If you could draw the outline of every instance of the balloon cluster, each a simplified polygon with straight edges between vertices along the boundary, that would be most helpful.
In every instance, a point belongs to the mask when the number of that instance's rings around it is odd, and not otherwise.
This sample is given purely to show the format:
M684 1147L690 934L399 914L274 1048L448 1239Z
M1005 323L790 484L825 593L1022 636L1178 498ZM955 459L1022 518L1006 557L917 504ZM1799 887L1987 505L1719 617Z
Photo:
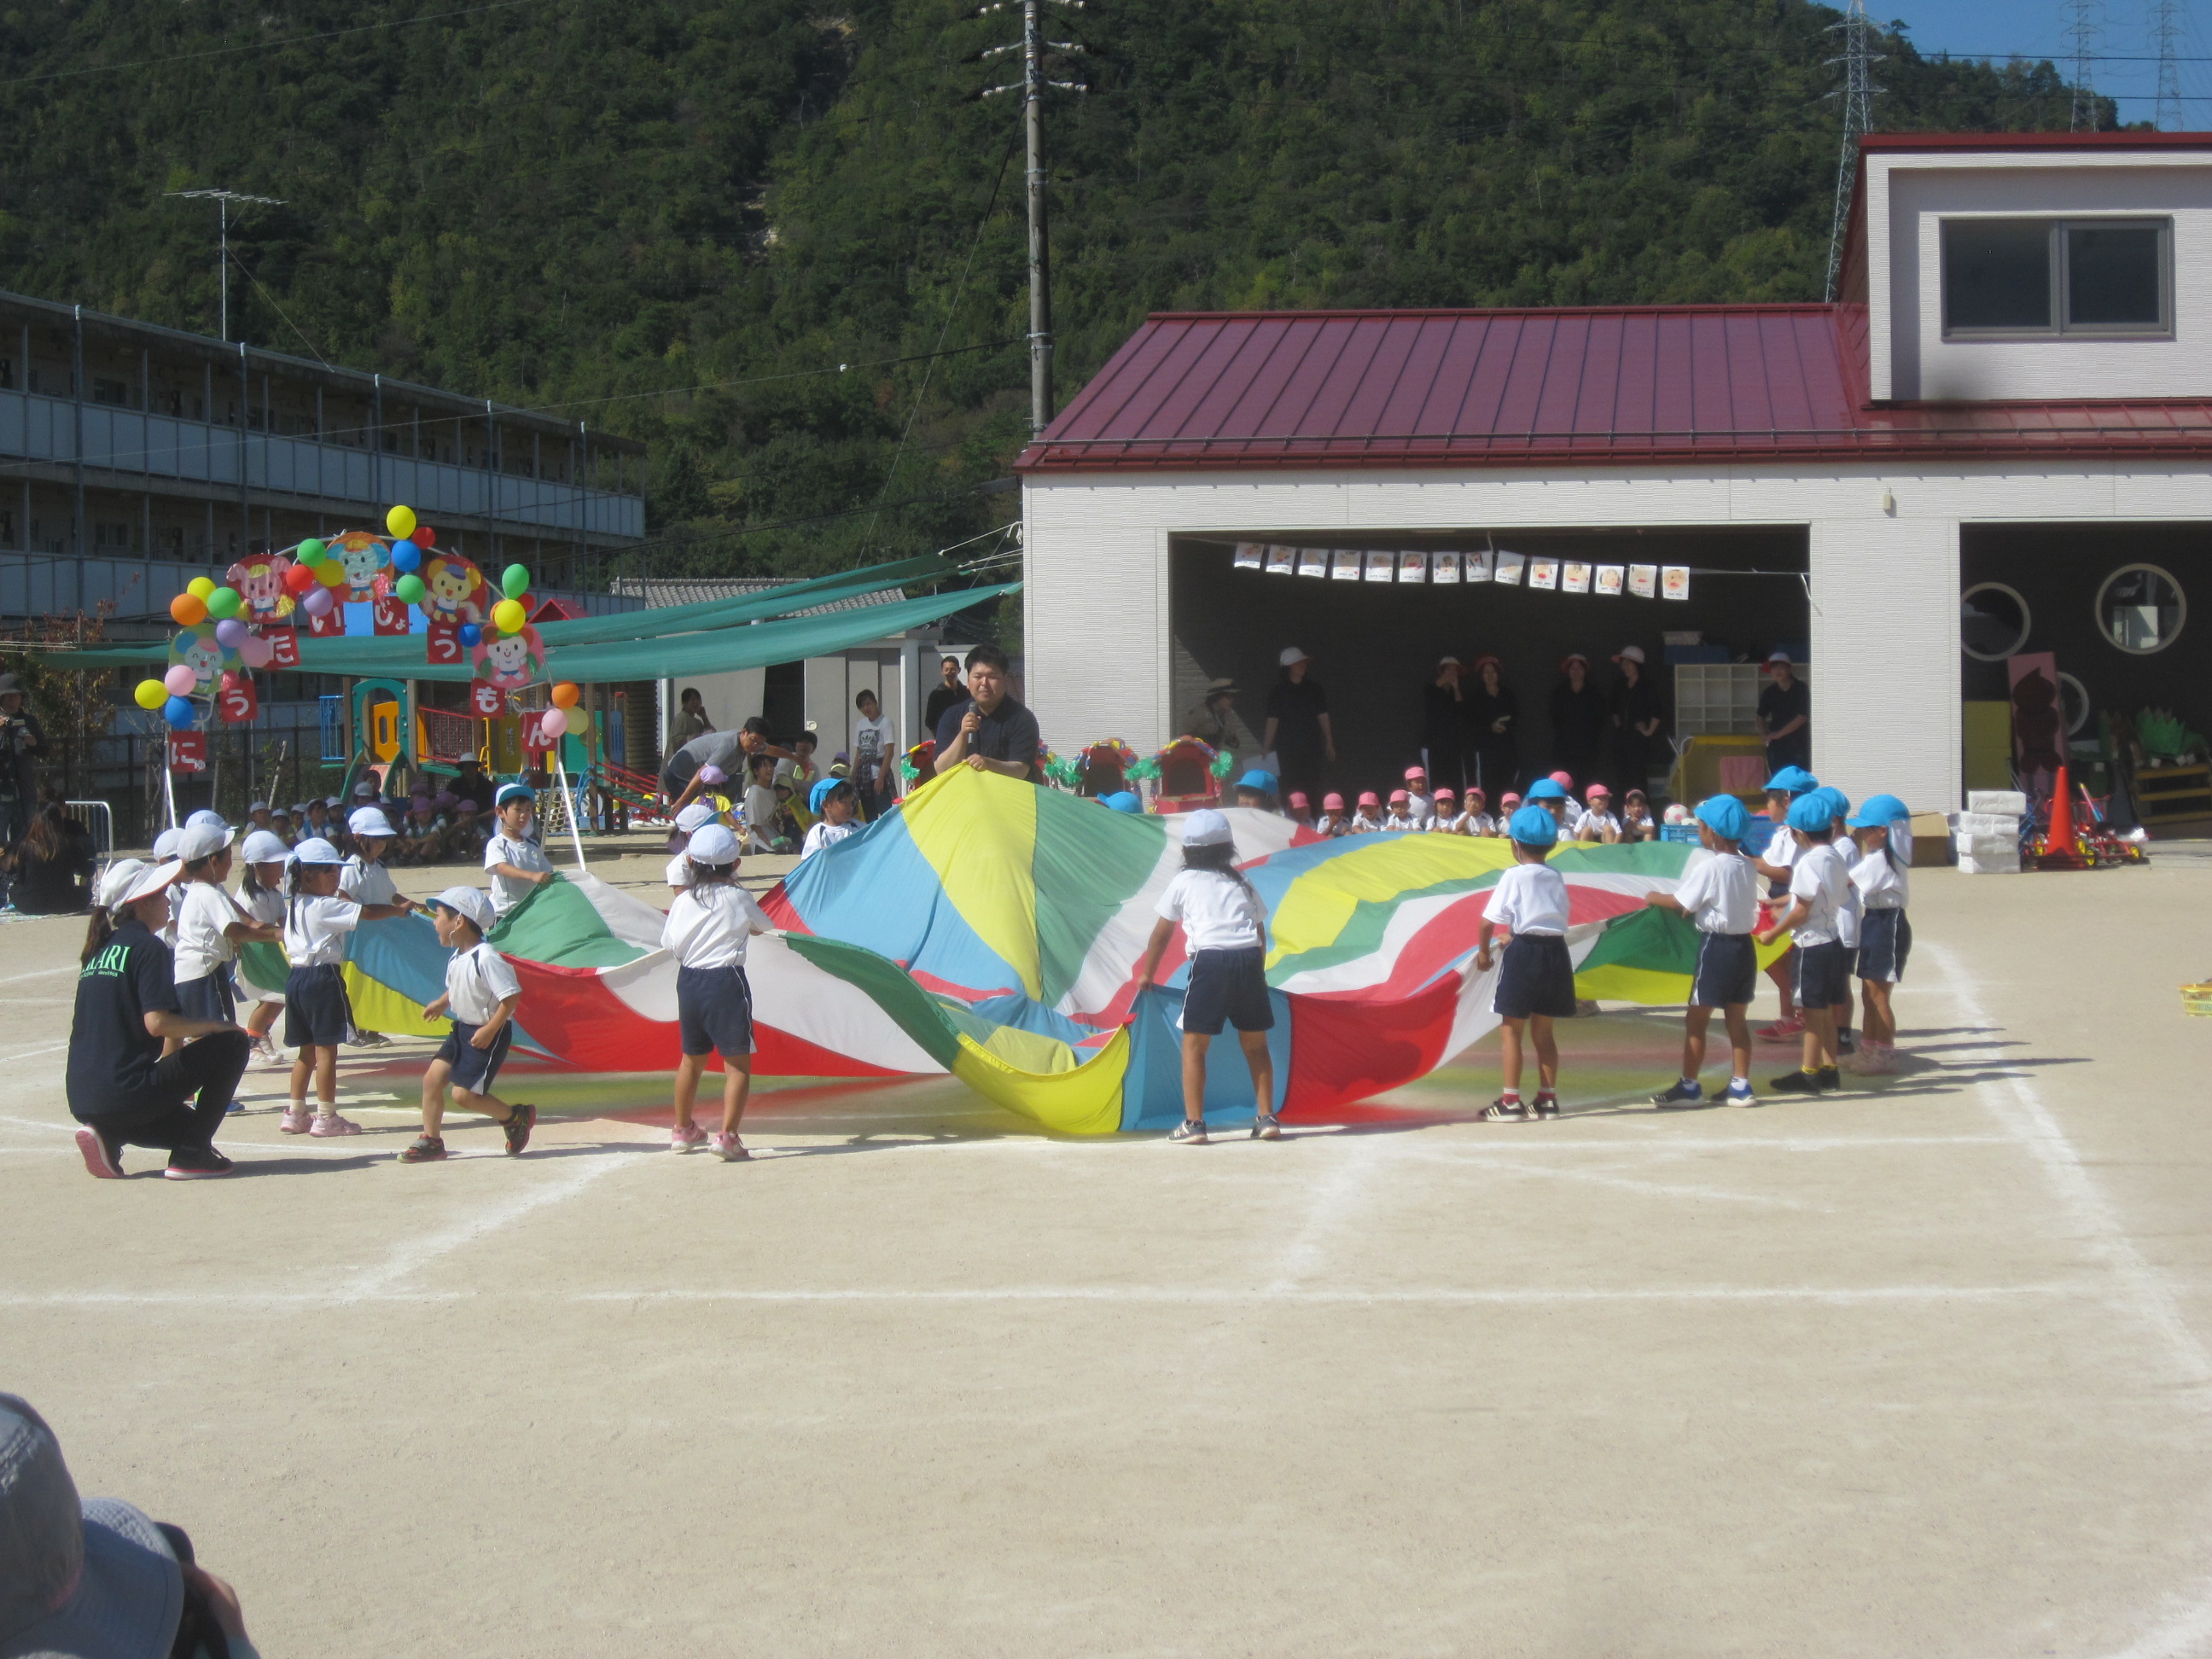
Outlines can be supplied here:
M590 730L590 712L580 706L581 689L574 682L560 682L552 686L550 696L553 705L540 716L540 729L549 738L568 735L581 737Z
M428 592L419 573L426 553L435 546L435 531L420 523L412 509L403 504L392 507L386 515L386 530L392 538L389 561L398 574L391 590L396 597L410 605L422 605Z
M191 697L198 684L193 668L181 663L170 668L163 678L142 680L134 689L134 700L138 707L149 712L159 711L173 730L189 730L198 720L198 710Z

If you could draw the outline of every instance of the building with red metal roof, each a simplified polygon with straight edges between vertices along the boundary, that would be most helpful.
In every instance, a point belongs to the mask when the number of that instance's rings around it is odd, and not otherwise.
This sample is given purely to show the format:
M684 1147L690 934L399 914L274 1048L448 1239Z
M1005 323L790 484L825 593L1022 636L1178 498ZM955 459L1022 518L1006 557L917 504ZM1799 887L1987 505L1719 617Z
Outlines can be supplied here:
M1702 635L1670 696L1676 735L1745 728L1759 661L1778 646L1808 661L1814 769L1856 797L1881 789L1939 811L2011 770L1998 721L2017 655L2053 651L2079 741L2148 704L2212 726L2212 708L2170 648L2185 628L2212 503L2212 134L1871 135L1863 148L1838 301L1822 304L1154 314L1024 452L1029 697L1061 750L1109 734L1164 743L1211 678L1236 678L1256 731L1282 647L1311 651L1340 742L1334 781L1364 786L1423 747L1422 690L1442 656L1499 655L1519 695L1517 767L1540 770L1565 738L1548 718L1557 661L1577 651L1596 661L1637 643L1657 668L1673 635ZM1556 565L1560 587L1498 581L1499 550ZM1687 572L1686 599L1640 597L1648 568ZM1360 586L1312 586L1297 572L1345 574L1335 553L1358 554Z

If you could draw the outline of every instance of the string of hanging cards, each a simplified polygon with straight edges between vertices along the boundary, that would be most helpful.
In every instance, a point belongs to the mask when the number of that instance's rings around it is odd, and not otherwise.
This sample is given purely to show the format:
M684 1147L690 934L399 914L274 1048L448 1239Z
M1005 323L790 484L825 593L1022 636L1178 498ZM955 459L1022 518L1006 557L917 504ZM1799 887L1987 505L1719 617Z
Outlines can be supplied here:
M1492 582L1562 592L1685 600L1689 599L1692 567L1638 563L1613 564L1492 549L1472 550L1396 550L1322 549L1251 542L1234 543L1234 568L1332 580L1459 585Z

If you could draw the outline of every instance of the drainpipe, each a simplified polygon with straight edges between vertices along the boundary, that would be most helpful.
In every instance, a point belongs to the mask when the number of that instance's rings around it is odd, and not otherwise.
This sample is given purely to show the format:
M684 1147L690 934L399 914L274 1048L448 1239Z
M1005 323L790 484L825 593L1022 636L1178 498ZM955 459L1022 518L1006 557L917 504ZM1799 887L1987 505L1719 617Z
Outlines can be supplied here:
M83 393L84 367L82 305L73 306L73 358L70 388L73 413L73 550L75 556L76 607L82 612L84 605L85 516Z

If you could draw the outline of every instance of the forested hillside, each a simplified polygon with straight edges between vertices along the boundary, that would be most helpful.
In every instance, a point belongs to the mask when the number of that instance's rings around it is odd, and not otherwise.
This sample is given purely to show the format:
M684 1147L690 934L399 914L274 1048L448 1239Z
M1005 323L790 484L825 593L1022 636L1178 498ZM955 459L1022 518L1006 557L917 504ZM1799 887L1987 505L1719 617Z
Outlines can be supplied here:
M1003 473L1028 429L1018 101L973 95L1017 74L1012 57L973 60L1018 33L1018 8L976 15L976 0L521 0L457 7L447 0L24 0L1 14L0 286L209 331L216 310L213 207L163 192L210 185L285 198L234 232L234 332L260 344L538 406L651 441L655 561L703 571L808 571L947 544L1004 519L1012 502L969 488ZM1817 299L1825 268L1836 142L1834 11L1799 0L1095 0L1080 10L1054 5L1050 33L1091 47L1049 114L1060 389L1069 395L1148 310L1174 307ZM1876 120L1887 129L2064 127L2069 94L2051 67L1935 62L1889 39Z

